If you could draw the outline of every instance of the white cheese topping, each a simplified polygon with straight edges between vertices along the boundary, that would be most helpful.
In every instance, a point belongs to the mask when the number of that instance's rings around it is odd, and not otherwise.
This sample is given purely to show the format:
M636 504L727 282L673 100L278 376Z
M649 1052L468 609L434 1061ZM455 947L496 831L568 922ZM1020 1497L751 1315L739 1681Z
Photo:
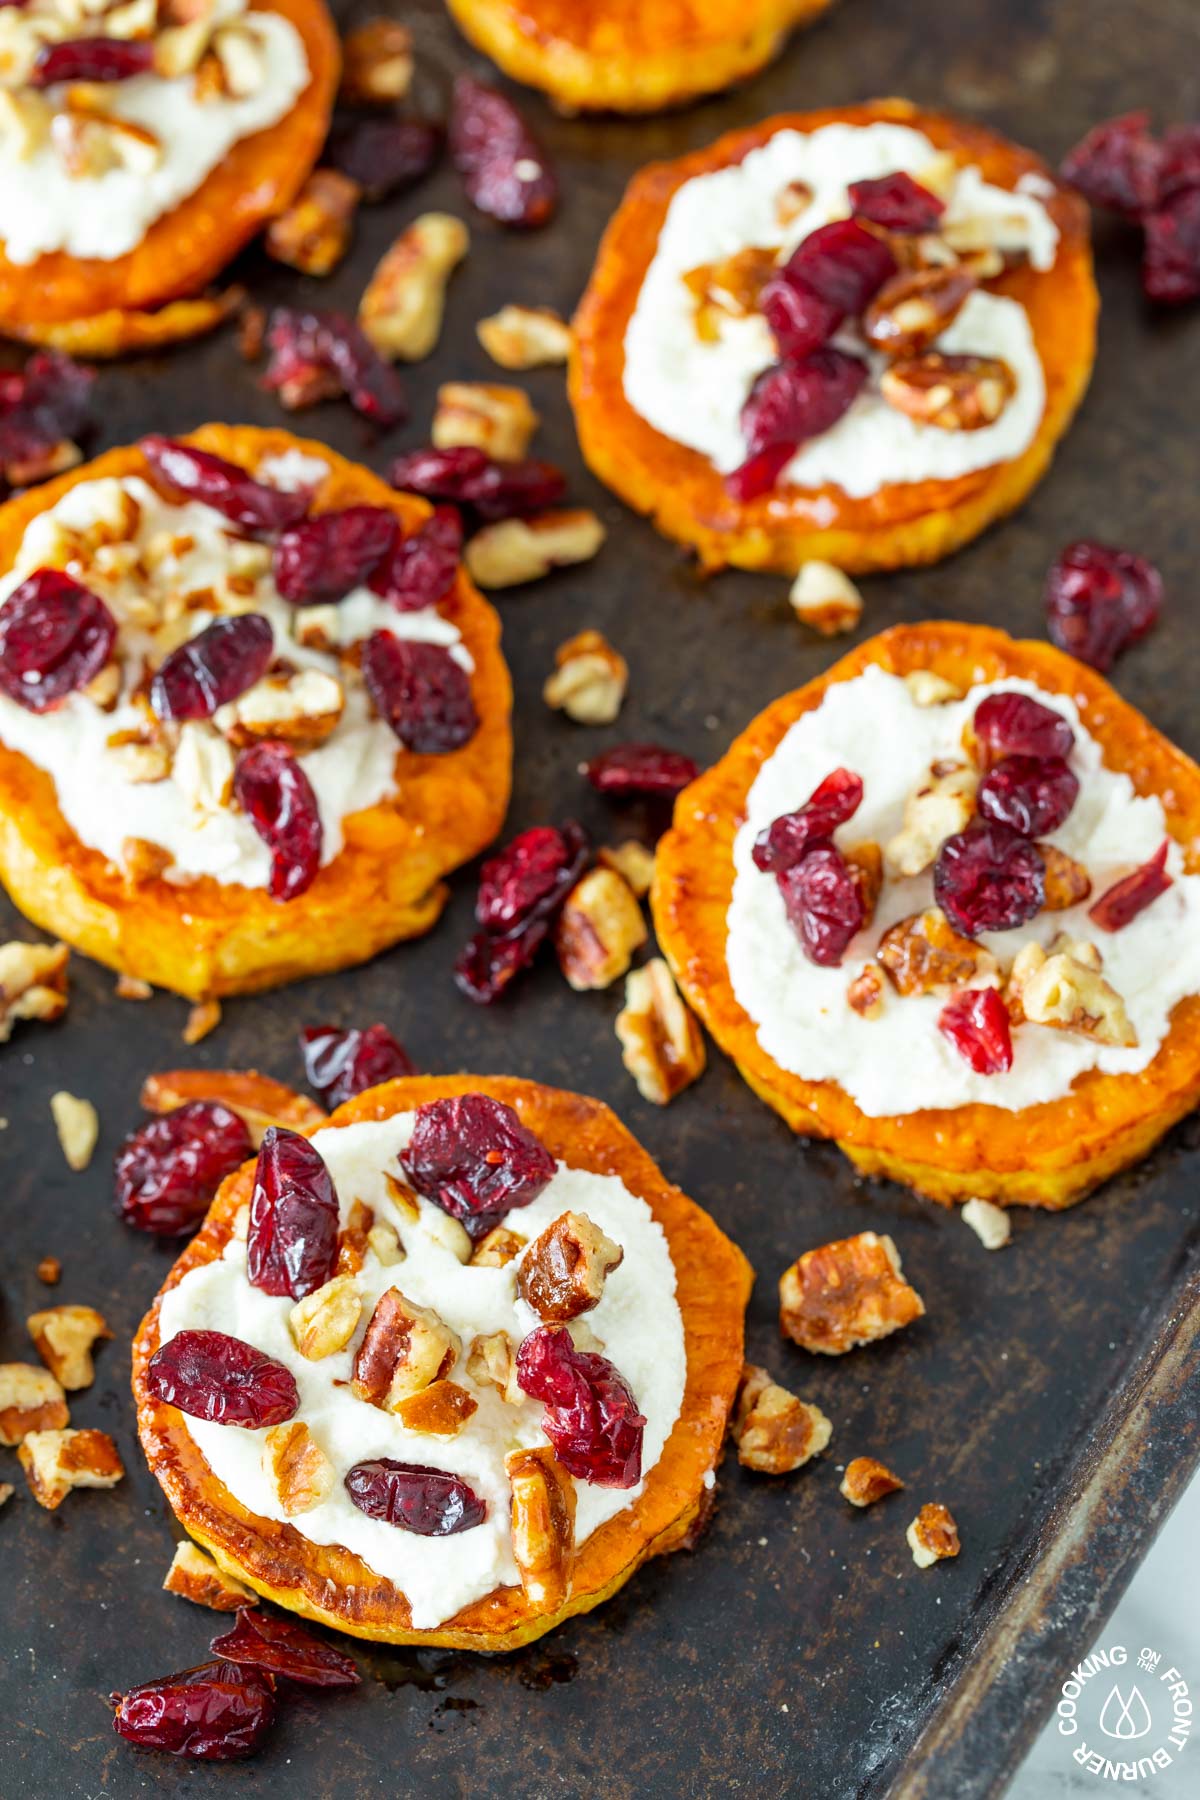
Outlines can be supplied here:
M848 212L847 185L902 170L917 178L936 153L928 138L909 127L880 123L862 127L834 124L807 134L783 129L737 164L692 179L674 194L625 337L624 393L631 406L655 429L709 458L722 473L734 469L747 455L738 415L755 377L778 359L773 338L763 317L723 318L717 342L700 341L694 325L695 298L682 281L687 272L754 246L784 248L784 258L817 227ZM958 476L1019 457L1033 440L1044 410L1045 380L1025 310L1014 300L982 290L975 292L934 347L942 351L1001 358L1016 376L1017 390L995 424L975 431L947 430L916 422L886 403L872 378L835 427L802 445L780 480L809 489L831 483L853 498L871 495L886 485ZM960 170L943 222L980 215L1020 218L1028 232L1031 264L1042 271L1054 265L1058 233L1042 202L1025 187L1015 193L984 182L974 166ZM785 229L775 216L778 196L794 180L812 188L812 204ZM866 358L876 379L885 362L847 330L835 342Z
M400 1233L405 1260L385 1269L370 1251L358 1279L363 1301L361 1322L346 1350L312 1363L298 1353L287 1325L292 1300L267 1296L247 1282L245 1245L231 1240L222 1259L192 1271L163 1298L159 1333L164 1344L181 1329L216 1329L241 1338L284 1363L297 1378L299 1413L338 1474L326 1501L290 1522L313 1543L343 1545L405 1593L415 1628L429 1630L496 1587L519 1582L510 1542L510 1490L503 1460L512 1449L545 1444L541 1404L528 1399L515 1407L465 1374L465 1354L474 1335L505 1330L516 1344L540 1322L516 1296L516 1261L501 1269L462 1265L445 1242L445 1214L422 1199L416 1224L395 1209L383 1177L411 1136L414 1114L317 1133L313 1139L334 1178L344 1214L357 1197ZM534 1204L509 1215L508 1226L531 1241L566 1210L586 1213L626 1254L587 1321L632 1390L645 1419L642 1484L623 1490L577 1481L576 1543L637 1500L680 1412L686 1378L684 1336L668 1242L645 1202L628 1191L620 1180L561 1165ZM478 1400L478 1409L456 1437L444 1438L407 1431L395 1415L358 1399L348 1385L354 1356L378 1297L393 1285L418 1305L432 1308L464 1341L464 1357L450 1377ZM487 1502L487 1518L478 1526L444 1538L425 1538L365 1516L344 1491L344 1475L356 1462L379 1456L457 1473ZM250 1512L276 1520L286 1517L260 1465L265 1433L183 1417L183 1422L212 1472Z
M150 131L161 145L161 159L152 170L117 167L98 175L71 175L50 139L22 158L11 148L0 151L0 239L9 262L26 265L45 253L63 251L75 257L113 261L136 248L152 224L194 192L239 141L275 124L287 114L310 82L304 43L290 21L268 10L247 11L245 0L221 0L218 17L227 22L245 16L262 49L263 80L253 93L243 98L216 96L202 102L196 98L193 74L168 80L151 73L104 85L103 112ZM62 105L63 87L44 90L52 106ZM19 28L20 11L2 15Z
M727 961L734 994L757 1026L758 1042L776 1063L808 1080L835 1080L870 1117L982 1102L1013 1110L1060 1098L1084 1070L1130 1075L1148 1066L1167 1032L1171 1010L1184 996L1200 992L1200 876L1183 876L1181 850L1172 840L1166 868L1175 878L1171 888L1118 933L1105 932L1087 917L1087 908L1114 882L1151 857L1168 834L1160 801L1137 795L1127 775L1109 769L1070 699L1015 679L975 688L960 702L918 708L903 681L873 666L857 679L833 684L818 709L801 716L763 766L748 796L748 817L735 842L736 880L728 914ZM862 776L862 806L834 838L843 848L868 840L884 845L902 826L905 800L939 758L963 758L961 734L983 695L994 690L1030 692L1069 721L1076 735L1070 763L1082 785L1064 826L1045 838L1088 868L1093 895L1081 905L1062 912L1041 912L1025 927L980 938L1006 969L1022 946L1035 940L1046 948L1059 933L1093 942L1103 954L1103 976L1122 997L1139 1040L1135 1048L1109 1048L1067 1031L1024 1022L1013 1031L1012 1070L992 1076L976 1074L936 1027L944 997L896 994L885 979L882 1015L862 1018L847 1003L847 989L887 927L932 905L932 871L908 880L886 878L875 919L849 946L840 968L817 967L807 959L789 924L774 876L757 871L750 859L754 836L777 817L798 807L836 766L845 766Z
M62 537L119 517L122 495L134 498L141 513L132 541L138 551L159 554L164 540L177 540L181 552L156 563L154 583L122 572L118 543L109 574L103 549L73 573L108 604L119 626L117 654L123 665L124 692L114 711L105 711L79 691L53 710L37 715L0 694L0 742L23 754L54 778L60 812L81 841L119 865L126 839L137 838L162 847L172 858L165 877L180 882L202 876L250 887L266 887L270 870L270 853L245 816L226 805L206 806L178 779L131 781L125 752L109 740L145 726L146 715L131 693L147 653L160 663L167 647L143 626L141 609L147 601L169 613L182 594L194 596L178 625L178 642L208 626L220 609L261 612L273 626L276 654L303 669L317 669L344 684L345 708L331 737L298 757L316 793L323 828L322 863L332 862L343 846L343 819L396 793L395 768L399 746L389 726L372 714L363 685L331 652L304 646L294 636L319 609L294 607L280 598L268 570L231 607L226 586L233 558L254 553L217 512L199 503L172 504L139 478L81 482L29 524L12 570L0 577L0 604L31 572L44 565L63 567ZM319 613L335 645L351 645L378 629L447 647L464 669L474 667L456 628L433 608L401 613L364 587ZM320 479L326 465L294 455L263 464L260 479L282 469L281 487ZM211 727L189 725L182 732L212 737Z

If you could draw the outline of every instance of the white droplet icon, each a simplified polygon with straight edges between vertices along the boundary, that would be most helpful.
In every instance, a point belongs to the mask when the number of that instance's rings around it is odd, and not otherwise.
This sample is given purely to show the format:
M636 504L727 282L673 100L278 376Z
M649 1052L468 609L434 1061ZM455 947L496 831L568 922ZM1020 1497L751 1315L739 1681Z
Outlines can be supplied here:
M1151 1713L1139 1689L1135 1684L1127 1699L1115 1683L1104 1704L1099 1721L1100 1730L1109 1737L1120 1740L1137 1740L1148 1734L1152 1728Z

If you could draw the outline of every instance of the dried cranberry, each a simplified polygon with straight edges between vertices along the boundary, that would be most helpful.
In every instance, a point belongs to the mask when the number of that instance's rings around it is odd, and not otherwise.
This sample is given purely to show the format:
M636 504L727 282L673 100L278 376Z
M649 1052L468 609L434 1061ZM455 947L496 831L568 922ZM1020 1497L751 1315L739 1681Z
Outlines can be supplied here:
M1088 916L1103 929L1110 932L1120 931L1174 883L1164 868L1170 844L1166 839L1152 858L1108 889L1089 909Z
M286 530L274 546L274 578L281 597L297 605L335 602L363 584L393 548L400 530L395 515L386 508L361 505L320 514Z
M442 1537L478 1527L487 1516L487 1505L462 1478L442 1470L381 1457L353 1465L343 1483L354 1505L370 1517L425 1537Z
M405 747L419 754L447 754L460 748L476 734L479 722L467 673L444 646L398 638L388 630L374 632L362 646L361 670L368 692L379 713Z
M1136 219L1155 205L1159 190L1162 151L1149 132L1149 114L1145 111L1135 111L1095 126L1066 157L1061 166L1062 178L1072 184L1095 206L1111 209Z
M149 72L154 66L154 45L150 39L119 39L111 37L92 37L45 44L39 50L32 72L27 78L31 87L40 88L63 82L105 83L121 81Z
M481 1093L469 1093L419 1106L410 1143L400 1154L401 1169L417 1192L466 1225L475 1235L485 1235L498 1218L535 1200L551 1180L557 1168L553 1156L520 1119L512 1107Z
M151 1120L127 1137L114 1163L117 1212L125 1222L141 1230L161 1235L182 1235L197 1228L223 1180L254 1153L249 1131L241 1118L219 1102L193 1101Z
M384 1025L376 1024L365 1028L339 1028L329 1025L306 1027L301 1033L300 1040L307 1080L330 1110L369 1088L386 1081L416 1074L415 1066L406 1052Z
M886 230L901 233L924 233L934 231L945 209L945 203L906 173L899 171L878 178L863 180L849 184L848 193L852 214Z
M973 939L983 932L1015 929L1036 915L1044 901L1045 865L1039 849L1009 826L989 819L976 818L962 831L947 838L940 847L934 870L934 893L936 901L956 929Z
M965 990L953 996L943 1008L938 1017L938 1028L977 1074L990 1075L1008 1071L1012 1067L1013 1053L1009 1014L998 992L990 988Z
M370 421L385 427L399 423L408 415L404 389L396 372L383 360L357 323L346 314L281 308L274 312L266 337L272 356L262 382L267 389L279 391L285 406L301 406L338 392L346 394L352 406Z
M1149 632L1159 618L1163 595L1162 577L1156 567L1146 559L1130 552L1086 540L1070 544L1052 565L1047 578L1045 599L1049 636L1056 645L1096 669L1105 672L1126 648Z
M674 797L698 777L700 770L694 760L682 753L651 744L626 743L599 754L583 766L583 772L591 785L600 793L619 799L640 795Z
M458 446L442 449L430 446L401 455L393 464L388 478L396 488L470 507L487 522L535 513L556 504L566 492L566 477L555 465L536 459L508 462L496 461L474 446Z
M333 131L322 160L357 182L366 201L377 201L415 184L431 171L439 158L443 134L437 125L426 120L395 117L363 118Z
M781 816L757 836L752 853L755 866L764 872L779 873L797 864L818 841L828 838L856 812L863 798L862 777L844 768L837 768L819 784L807 801L794 812Z
M309 889L319 872L323 831L317 800L309 778L290 748L281 742L268 741L253 745L239 754L234 775L234 791L237 802L272 855L267 891L274 900L288 903Z
M784 442L794 446L831 428L849 407L867 378L867 366L863 360L827 346L804 358L776 364L759 375L742 409L741 422L749 451L756 452L771 444Z
M1169 128L1163 135L1161 142L1161 166L1159 172L1159 201L1167 200L1177 193L1200 186L1200 123L1192 123Z
M491 931L504 931L516 923L555 890L563 870L571 859L571 851L561 832L552 826L530 827L482 865L475 912L478 924Z
M986 696L979 704L974 715L973 726L979 759L986 769L1006 756L1021 755L1043 760L1068 758L1074 745L1074 733L1067 721L1058 713L1027 694L1010 691L999 691Z
M1144 220L1145 239L1141 284L1148 298L1158 303L1181 304L1200 298L1200 186L1186 188L1174 194Z
M781 271L767 284L762 297L763 310L785 357L804 357L823 346L843 319L859 315L886 280L896 272L897 263L886 242L851 219L833 222L814 231L802 241Z
M539 827L521 834L483 866L476 915L482 927L466 946L455 965L455 980L461 991L477 1003L488 1004L497 999L515 976L533 962L567 896L583 872L589 853L588 838L577 823L567 820L560 830Z
M544 1404L543 1427L559 1462L573 1476L605 1487L630 1488L640 1481L644 1429L646 1421L627 1382L613 1364L602 1355L576 1350L568 1330L539 1327L523 1340L516 1357L517 1382L523 1391Z
M247 1272L250 1283L266 1293L300 1299L323 1285L333 1274L338 1250L339 1208L335 1187L319 1151L306 1139L286 1128L270 1126L265 1132L259 1152L251 1201L247 1245Z
M271 535L301 520L308 511L311 495L307 489L287 491L255 481L244 469L214 454L157 434L142 438L140 447L155 477L173 492L207 505L251 535Z
M724 477L724 486L730 497L741 504L746 504L773 490L787 465L795 453L796 446L788 443L772 444L749 458Z
M311 1687L326 1689L356 1687L361 1679L357 1667L347 1655L300 1626L250 1606L239 1608L233 1627L211 1641L212 1653L238 1666L254 1668Z
M835 846L825 841L810 848L799 862L788 866L776 876L788 918L808 959L821 966L838 966L850 942L866 921L866 910L859 878Z
M38 352L30 358L21 372L0 376L0 482L19 487L53 472L56 455L64 441L70 442L82 434L90 422L91 397L96 372L57 352Z
M110 659L116 637L116 622L102 599L61 571L45 568L37 570L10 593L0 608L0 692L29 711L40 713L53 709L70 694L87 685Z
M780 356L786 358L803 357L824 346L845 317L842 308L814 291L798 276L791 278L785 270L780 270L765 284L760 297L760 308L772 333Z
M448 592L456 579L461 554L463 535L461 520L453 507L437 507L431 516L407 537L400 538L369 579L368 586L400 612L420 610L436 605Z
M115 1732L135 1745L193 1759L216 1761L247 1757L257 1750L275 1715L275 1698L271 1684L252 1670L242 1670L222 1659L138 1685L125 1693L110 1695Z
M212 1422L254 1430L286 1422L293 1417L299 1405L298 1388L290 1369L241 1339L213 1330L182 1330L157 1349L146 1366L146 1385L154 1398L195 1417Z
M1061 758L1043 760L1023 755L1015 755L1003 759L991 770L979 787L977 803L979 813L985 817L1002 822L1028 837L1041 837L1058 829L1072 810L1079 791L1079 780Z
M532 964L549 935L550 921L534 916L506 933L498 934L482 931L475 933L461 951L454 965L454 981L463 994L477 1004L488 1005L499 999L514 979Z
M464 73L455 80L449 123L450 154L471 202L482 212L505 224L526 227L543 226L553 216L558 204L558 183L540 144L518 109L499 91Z
M247 613L220 617L169 654L153 678L150 695L151 708L160 719L177 721L205 719L255 685L265 674L274 654L274 634L268 619L260 613Z

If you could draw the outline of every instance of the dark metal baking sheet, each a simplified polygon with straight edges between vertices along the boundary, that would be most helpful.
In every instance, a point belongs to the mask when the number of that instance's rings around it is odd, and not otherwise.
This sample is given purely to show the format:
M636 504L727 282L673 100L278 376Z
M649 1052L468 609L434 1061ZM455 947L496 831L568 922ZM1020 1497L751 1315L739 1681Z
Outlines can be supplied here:
M117 1003L108 973L75 958L70 1014L58 1028L22 1027L0 1056L0 1357L25 1353L24 1315L46 1299L33 1268L48 1251L64 1259L60 1298L98 1304L117 1330L73 1416L116 1432L130 1475L114 1493L74 1495L52 1516L21 1494L0 1516L3 1665L0 1690L0 1793L35 1800L176 1793L471 1796L798 1795L810 1800L886 1794L956 1800L999 1793L1068 1667L1109 1610L1200 1452L1195 1403L1200 1319L1196 1123L1183 1125L1146 1164L1064 1217L1017 1216L1013 1248L990 1256L956 1219L894 1187L859 1182L831 1146L797 1142L714 1051L705 1080L663 1112L642 1103L621 1067L612 1025L617 996L571 996L551 966L494 1011L476 1011L453 991L449 968L469 922L473 882L464 876L438 929L361 970L227 1006L221 1029L191 1054L181 1046L182 1002ZM129 1751L110 1733L105 1692L204 1656L213 1616L159 1594L173 1522L137 1451L128 1388L128 1338L169 1265L170 1252L121 1228L109 1210L108 1158L138 1115L136 1091L145 1072L191 1060L297 1077L296 1026L320 1018L388 1021L426 1068L514 1072L596 1094L611 1102L662 1163L742 1243L760 1273L749 1316L749 1350L829 1412L836 1434L821 1464L788 1481L753 1480L726 1465L715 1522L698 1551L651 1565L601 1610L506 1658L363 1650L369 1681L349 1698L293 1701L266 1753L247 1766L191 1769ZM845 0L758 82L727 98L647 123L563 121L528 99L563 173L563 213L551 230L519 240L474 219L472 254L454 281L441 351L409 376L414 424L379 444L337 405L297 423L374 466L422 436L439 378L495 374L474 339L473 322L504 300L574 304L605 220L633 169L775 111L897 92L972 112L1055 158L1097 117L1150 101L1166 119L1194 110L1197 18L1174 0L989 0L924 8ZM578 500L599 507L612 536L596 563L500 601L517 692L514 827L576 811L600 835L649 822L608 812L577 780L580 754L623 736L660 737L710 761L756 710L833 658L790 619L783 581L730 574L710 582L582 473L557 371L527 378L546 423L538 445L569 467ZM1102 352L1093 391L1050 476L1020 515L938 569L868 582L863 634L899 620L952 615L1038 633L1040 580L1049 557L1069 537L1099 534L1149 553L1164 566L1169 598L1161 629L1118 667L1120 690L1195 755L1200 749L1194 678L1200 634L1194 611L1200 320L1151 320L1138 298L1132 234L1101 228ZM803 1246L867 1226L893 1231L930 1314L902 1337L835 1363L779 1345L774 1278ZM103 374L100 447L218 417L271 423L282 417L225 337ZM632 663L631 696L617 728L585 732L544 710L539 691L557 642L585 624L604 628ZM244 277L261 297L353 306L376 257L408 218L434 205L465 210L446 171L413 198L363 213L354 256L328 283L300 281L249 256ZM57 1087L93 1097L103 1119L100 1154L86 1175L65 1170L47 1109ZM925 1574L914 1570L902 1532L917 1503L948 1501L962 1525L962 1557ZM883 1453L910 1481L907 1495L860 1515L839 1500L835 1465L860 1452ZM472 61L433 4L415 13L420 47L444 71ZM2 933L30 931L0 905Z

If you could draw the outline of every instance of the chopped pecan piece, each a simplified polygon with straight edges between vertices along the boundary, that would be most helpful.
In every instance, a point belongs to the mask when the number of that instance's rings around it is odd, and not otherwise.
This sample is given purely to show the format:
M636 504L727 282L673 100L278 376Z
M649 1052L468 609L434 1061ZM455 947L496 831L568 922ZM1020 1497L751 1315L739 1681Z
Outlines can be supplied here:
M802 564L789 593L789 601L798 619L822 636L831 637L854 630L861 618L863 605L861 593L845 574L833 564L818 560L812 560Z
M652 885L655 862L654 852L638 841L629 839L616 846L602 846L598 852L598 859L603 866L611 868L621 875L638 900L646 897Z
M883 854L876 842L864 841L843 851L844 860L852 872L858 887L862 902L864 927L872 921L883 883Z
M314 277L328 275L342 262L350 246L355 215L362 192L357 183L336 170L320 168L313 171L288 209L271 221L264 236L264 248L275 261Z
M750 245L717 262L698 266L682 275L683 284L694 298L694 322L697 335L704 343L720 340L722 318L744 318L758 312L763 289L778 269L778 251L774 248Z
M497 1225L474 1245L469 1261L474 1267L504 1267L518 1256L528 1240L504 1225Z
M47 140L53 117L53 108L38 91L0 88L0 146L14 162L28 162ZM16 71L14 49L7 40L4 45L6 79L11 79Z
M413 79L414 63L412 36L408 28L396 20L380 17L368 21L347 33L342 43L342 74L339 97L348 106L390 105L407 97Z
M63 1015L67 1005L67 967L69 952L65 944L43 945L15 941L0 945L0 1044L7 1042L16 1022L24 1020L54 1021Z
M177 1544L162 1587L165 1591L220 1612L233 1612L243 1606L256 1604L257 1597L249 1587L222 1571L210 1555L188 1538Z
M1064 911L1086 900L1092 892L1092 883L1086 868L1055 846L1047 843L1038 843L1045 865L1044 890L1044 909L1048 911Z
M446 289L451 273L467 252L470 237L463 222L445 213L427 213L417 218L394 242L377 267L360 301L359 324L380 355L392 360L416 361L428 356L437 344L443 321Z
M422 1390L397 1401L394 1410L404 1427L416 1433L441 1437L453 1437L460 1432L477 1409L478 1403L462 1386L448 1379L438 1379Z
M978 430L996 422L1016 390L1016 380L1009 366L1000 359L965 355L949 355L930 351L918 356L897 358L882 374L879 391L888 403L921 423L945 430Z
M61 1260L57 1256L49 1255L40 1259L35 1271L39 1281L48 1286L57 1285L61 1278L62 1268Z
M914 1561L919 1568L927 1568L938 1560L958 1556L960 1549L960 1541L956 1523L948 1508L940 1503L926 1503L907 1529L906 1535Z
M1046 956L1035 943L1025 947L1014 962L1009 998L1019 1000L1021 1014L1027 1021L1085 1036L1105 1046L1136 1047L1138 1039L1119 992L1087 961L1080 960L1067 949Z
M302 1133L322 1124L327 1116L315 1102L282 1083L255 1071L211 1070L172 1070L150 1075L143 1084L140 1097L142 1107L153 1113L166 1113L195 1100L219 1101L244 1120L256 1148L268 1126L282 1126Z
M920 707L944 704L962 698L964 690L943 676L926 669L909 671L903 678L915 704Z
M366 1237L369 1247L383 1267L391 1267L404 1260L406 1253L397 1233L393 1227L384 1222L371 1227Z
M863 334L872 347L890 356L909 356L928 348L953 321L976 286L975 277L960 265L902 271L885 283L865 311L862 322Z
M354 1276L342 1273L296 1302L289 1314L289 1327L298 1350L307 1360L320 1360L344 1348L357 1328L362 1308L362 1301Z
M522 370L565 363L570 355L572 336L570 327L557 312L547 307L533 308L508 303L494 315L479 321L476 330L479 341L492 360L505 369Z
M172 861L171 853L152 841L130 836L123 840L121 850L121 865L128 884L135 887L153 882L161 877Z
M113 1335L102 1314L90 1306L67 1304L36 1312L27 1318L27 1328L40 1356L61 1386L69 1392L92 1386L95 1374L91 1350L97 1339L112 1339Z
M221 1003L215 999L198 1002L190 1009L182 1036L184 1043L190 1046L199 1042L216 1030L221 1021L222 1013Z
M541 420L523 390L503 383L447 382L439 386L430 439L436 448L475 447L497 461L517 461L524 457Z
M883 1008L883 982L878 970L868 963L850 983L847 992L847 1001L852 1010L867 1019L873 1019L881 1015Z
M0 1507L3 1507L12 1497L15 1491L12 1484L5 1482L0 1482Z
M89 1101L60 1090L51 1096L50 1107L60 1144L69 1167L78 1172L88 1168L99 1134L99 1120L94 1105Z
M874 1504L891 1493L903 1489L904 1483L880 1461L870 1457L853 1458L846 1467L839 1491L853 1505L861 1508Z
M420 1206L416 1195L412 1188L388 1170L385 1174L385 1181L391 1200L403 1217L410 1222L416 1222L420 1216Z
M963 987L1000 986L999 963L985 948L955 932L939 907L897 921L883 933L875 955L900 995L932 993L944 997Z
M707 1058L700 1028L678 992L667 963L658 957L627 976L624 1007L614 1022L626 1069L632 1074L643 1097L654 1104L665 1105L703 1073Z
M354 1360L352 1389L360 1399L395 1412L400 1402L447 1375L461 1352L460 1339L430 1310L418 1306L393 1287L380 1296Z
M545 577L554 569L583 563L595 557L605 540L606 530L594 512L587 509L577 508L541 513L528 518L512 518L485 526L466 545L464 557L470 576L483 588L498 588L519 585Z
M565 1323L595 1308L602 1296L607 1277L619 1267L624 1257L624 1248L610 1240L587 1215L567 1211L546 1228L523 1257L517 1277L517 1292L539 1318L548 1323Z
M962 1219L976 1234L986 1249L996 1250L1008 1244L1011 1238L1011 1221L1006 1210L986 1200L979 1198L971 1198L964 1203L961 1210Z
M122 1478L125 1471L113 1440L107 1433L93 1429L66 1429L30 1431L17 1450L35 1501L48 1510L56 1509L72 1488L111 1488Z
M933 863L943 841L964 828L974 814L979 777L975 769L965 764L946 762L933 765L926 779L906 798L903 829L890 840L885 851L889 872L900 877L912 877L921 873Z
M622 877L609 868L596 868L587 873L568 895L556 926L555 941L560 967L570 986L577 991L605 989L629 970L634 953L647 941L648 933L640 905Z
M62 1386L48 1369L20 1363L0 1363L0 1445L11 1447L19 1444L29 1432L56 1431L67 1425L69 1414Z
M827 1447L832 1433L831 1421L814 1405L802 1401L773 1381L768 1371L756 1365L745 1366L733 1429L740 1464L758 1472L776 1475L793 1472Z
M268 675L216 713L214 722L234 746L242 749L263 739L283 741L301 752L313 748L332 735L342 716L345 698L341 681L324 671L312 668Z
M618 716L628 686L628 664L600 632L589 628L559 645L555 655L555 671L544 683L543 697L549 707L564 711L576 723L592 725L612 723Z
M806 1251L780 1278L780 1321L783 1334L813 1353L837 1355L882 1338L924 1316L925 1306L919 1295L903 1277L899 1255L891 1237L868 1231Z
M466 1372L477 1385L492 1387L507 1404L521 1405L526 1397L517 1380L515 1347L507 1332L501 1331L476 1336L471 1342L466 1361Z
M374 1224L374 1213L372 1208L356 1198L350 1206L345 1223L339 1232L337 1261L334 1272L335 1276L354 1276L362 1269L370 1243L370 1234Z
M512 1489L512 1547L525 1593L536 1606L551 1612L562 1606L570 1592L574 1551L575 1490L573 1480L557 1461L549 1445L513 1451L506 1458L506 1469Z
M268 1429L264 1438L262 1456L263 1471L286 1515L292 1517L310 1511L328 1498L335 1484L335 1471L332 1464L304 1422L294 1419Z

